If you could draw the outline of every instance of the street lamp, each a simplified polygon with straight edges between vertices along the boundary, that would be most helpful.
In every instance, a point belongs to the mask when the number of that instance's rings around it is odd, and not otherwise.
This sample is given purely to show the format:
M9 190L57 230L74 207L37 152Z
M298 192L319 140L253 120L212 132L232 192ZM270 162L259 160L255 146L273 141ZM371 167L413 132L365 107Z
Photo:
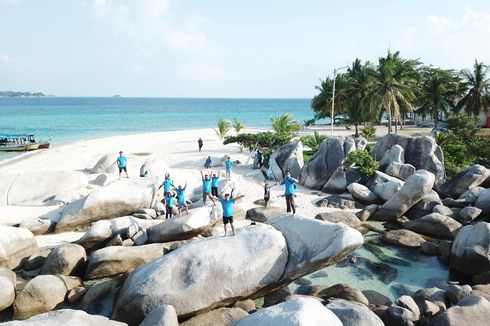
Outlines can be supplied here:
M335 93L336 75L336 74L338 70L350 68L348 66L344 66L339 68L334 68L333 73L333 81L332 98L331 117L331 137L333 137L334 123L334 111Z

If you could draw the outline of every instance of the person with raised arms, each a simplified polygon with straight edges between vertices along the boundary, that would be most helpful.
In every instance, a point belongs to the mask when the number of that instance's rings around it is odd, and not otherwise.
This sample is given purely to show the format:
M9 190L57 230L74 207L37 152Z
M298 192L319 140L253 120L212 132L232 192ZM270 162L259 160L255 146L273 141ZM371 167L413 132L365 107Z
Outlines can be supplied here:
M203 186L203 206L205 206L208 197L212 200L214 205L216 205L216 203L214 199L211 194L211 184L212 180L210 179L209 174L205 174L204 176L202 169L201 171L201 175Z
M222 218L224 226L224 236L228 235L227 234L227 226L228 222L230 224L233 235L235 235L235 230L233 224L233 216L234 214L233 207L235 200L245 196L242 195L235 198L233 196L234 188L233 188L230 193L225 193L224 198L220 199L216 197L217 200L221 203L223 211L223 216Z
M171 179L170 180L170 175L167 171L165 174L165 178L164 180L157 190L158 190L163 187L163 191L164 195L169 192L170 192L173 186L173 183Z
M182 185L179 184L177 188L174 187L176 193L176 197L179 211L179 217L181 216L183 208L184 209L185 208L187 214L189 214L187 204L185 198L185 191L187 187L187 181L184 186L183 188Z
M293 212L292 213L292 215L294 215L296 211L294 201L294 197L296 185L294 184L298 183L298 180L292 177L289 171L287 171L281 183L281 184L285 186L285 192L284 194L286 199L287 213Z

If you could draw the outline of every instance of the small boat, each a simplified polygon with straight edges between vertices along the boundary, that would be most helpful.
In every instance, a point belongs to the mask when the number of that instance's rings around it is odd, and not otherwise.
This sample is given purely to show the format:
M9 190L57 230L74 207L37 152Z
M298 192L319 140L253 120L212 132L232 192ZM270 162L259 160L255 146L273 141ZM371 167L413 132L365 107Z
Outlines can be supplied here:
M51 138L47 139L44 139L39 142L39 149L48 149L50 146Z
M8 136L0 136L0 151L30 151L40 149L41 143L35 141L34 135L10 135ZM49 148L49 141L41 145L46 146L47 145Z

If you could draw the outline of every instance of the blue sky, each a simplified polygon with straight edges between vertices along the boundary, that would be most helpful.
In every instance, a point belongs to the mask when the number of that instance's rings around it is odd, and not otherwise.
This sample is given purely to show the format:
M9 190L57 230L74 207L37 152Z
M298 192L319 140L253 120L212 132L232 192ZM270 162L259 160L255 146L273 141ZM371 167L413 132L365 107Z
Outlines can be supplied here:
M328 1L322 0L301 1L149 0L0 0L0 90L40 91L59 96L110 96L117 93L126 96L198 97L312 97L315 93L314 86L334 68L352 62L356 57L372 61L385 54L388 48L401 51L402 57L419 58L425 63L447 68L470 68L475 58L490 63L490 0L463 1L415 0Z

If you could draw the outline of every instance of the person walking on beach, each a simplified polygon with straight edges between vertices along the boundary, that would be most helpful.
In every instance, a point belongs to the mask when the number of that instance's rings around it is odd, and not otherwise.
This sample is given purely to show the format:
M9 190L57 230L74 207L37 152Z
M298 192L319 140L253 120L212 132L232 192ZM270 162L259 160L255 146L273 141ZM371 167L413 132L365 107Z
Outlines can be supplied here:
M172 218L173 202L174 196L175 198L175 193L171 192L167 192L164 197L165 211L165 215L166 219Z
M265 207L267 208L269 200L270 200L270 190L273 186L277 185L277 183L272 185L268 185L267 180L264 185L264 199Z
M224 198L219 199L220 198L215 198L221 203L223 211L223 216L222 218L224 226L224 236L228 235L227 234L227 224L230 223L231 229L234 236L235 234L235 230L233 224L233 205L235 201L235 199L233 196L234 189L232 189L230 194L226 193L225 192ZM236 198L237 199L243 197L243 195Z
M263 165L263 154L260 149L258 149L256 154L257 160L257 167L260 169Z
M212 163L211 157L209 155L205 162L204 166L207 170L208 169L211 167Z
M126 175L127 178L129 178L127 170L127 160L125 156L123 155L123 151L119 151L119 156L116 161L119 171L119 179L121 179L121 172L124 171Z
M164 196L171 191L173 184L173 183L170 179L170 175L168 172L165 174L165 178L164 180L157 190L158 190L163 187L163 190Z
M233 162L232 162L230 157L228 156L226 161L225 162L226 179L229 181L231 177L231 171L233 166L234 166Z
M212 173L211 182L211 192L212 196L217 197L218 197L218 193L219 177L219 173L214 172Z
M285 176L281 183L281 184L285 186L285 194L284 194L286 199L287 213L288 213L292 212L293 216L296 212L294 201L294 197L296 185L294 184L298 183L298 180L292 177L289 171L287 171Z
M216 205L216 203L214 199L211 194L211 184L212 180L210 179L209 174L205 174L204 176L202 169L201 172L201 174L203 186L203 206L205 206L208 197L212 200L214 205Z
M198 144L199 148L199 152L201 152L203 145L203 140L200 138L199 137Z
M185 198L185 191L187 187L187 181L184 186L180 185L179 184L177 188L174 187L174 188L176 192L176 196L179 212L179 217L181 216L183 208L184 210L185 208L186 213L189 214L187 204Z

